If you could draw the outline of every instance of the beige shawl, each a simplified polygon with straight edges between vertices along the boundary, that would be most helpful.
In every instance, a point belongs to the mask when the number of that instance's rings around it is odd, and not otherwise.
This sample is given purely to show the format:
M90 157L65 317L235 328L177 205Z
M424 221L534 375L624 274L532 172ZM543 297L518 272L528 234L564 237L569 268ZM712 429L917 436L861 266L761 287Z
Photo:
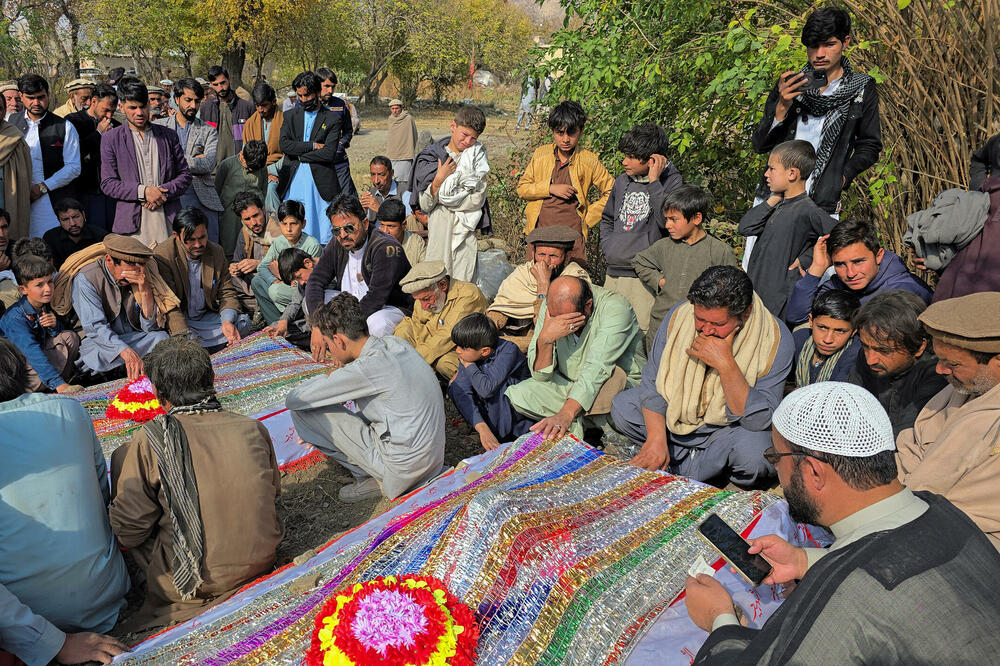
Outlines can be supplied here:
M656 377L656 388L667 402L666 424L669 431L679 435L689 434L705 424L722 426L727 423L725 396L718 371L688 355L687 351L698 333L695 326L692 303L687 302L677 308L669 322L667 338ZM780 329L776 320L771 316L758 295L754 293L751 313L746 323L733 340L733 354L737 364L750 386L769 371L773 363L780 340Z
M244 145L251 140L263 141L267 144L268 152L267 164L268 166L278 161L283 155L279 145L280 130L283 124L283 113L280 108L276 109L269 128L269 134L265 138L263 129L264 123L263 117L256 110L245 123L243 137Z
M9 233L11 241L26 237L30 235L30 194L32 168L30 152L21 131L0 117L0 165L3 171L3 185L4 207L10 215L11 223Z
M501 284L497 294L488 311L498 312L510 318L517 319L533 318L535 314L535 304L537 300L537 280L530 270L535 263L531 261L518 265L515 269ZM590 275L576 263L571 261L564 268L561 275L578 277L585 280L590 281Z
M417 131L412 116L404 109L397 117L389 116L388 121L387 155L390 160L404 160L413 159L416 153Z

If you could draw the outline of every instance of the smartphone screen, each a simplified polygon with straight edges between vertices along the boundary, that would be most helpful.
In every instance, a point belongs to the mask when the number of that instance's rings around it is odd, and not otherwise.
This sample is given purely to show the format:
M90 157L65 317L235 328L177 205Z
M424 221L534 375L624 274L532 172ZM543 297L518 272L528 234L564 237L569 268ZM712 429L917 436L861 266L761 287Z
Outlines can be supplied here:
M806 81L806 83L799 89L804 92L807 91L819 90L827 85L827 74L825 70L809 70L803 73Z
M710 514L698 527L699 533L721 553L727 561L740 571L754 586L759 586L772 569L771 565L759 554L752 555L748 554L749 544L732 528L716 514Z

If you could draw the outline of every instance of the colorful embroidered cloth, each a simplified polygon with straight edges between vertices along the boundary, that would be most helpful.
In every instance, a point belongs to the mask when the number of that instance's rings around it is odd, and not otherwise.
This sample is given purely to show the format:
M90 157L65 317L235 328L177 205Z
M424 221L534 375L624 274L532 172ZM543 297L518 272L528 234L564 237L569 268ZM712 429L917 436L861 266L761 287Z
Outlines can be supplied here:
M472 464L404 499L397 507L334 542L308 562L265 579L190 622L145 641L122 664L157 664L300 663L309 647L315 617L331 593L347 585L387 575L417 574L436 577L475 612L480 628L478 664L609 664L623 662L661 612L682 592L688 569L699 555L714 563L719 555L694 532L697 521L708 512L716 512L737 529L746 532L764 509L781 509L777 498L760 492L726 492L688 479L642 470L570 438L542 441L540 435L526 435L516 442L472 460ZM684 615L679 629L669 628L665 646L688 662L685 650L695 649L704 636ZM778 602L773 590L761 587L756 599L765 596L771 610Z
M217 394L225 409L261 420L268 428L274 442L280 465L285 466L307 458L322 457L315 449L298 445L284 406L285 395L298 383L328 369L312 361L310 357L282 339L271 339L268 335L256 334L212 356ZM125 379L98 385L82 392L70 395L83 404L94 421L94 427L107 459L116 448L130 439L133 432L142 425L130 420L106 418L106 409L117 394L128 383Z

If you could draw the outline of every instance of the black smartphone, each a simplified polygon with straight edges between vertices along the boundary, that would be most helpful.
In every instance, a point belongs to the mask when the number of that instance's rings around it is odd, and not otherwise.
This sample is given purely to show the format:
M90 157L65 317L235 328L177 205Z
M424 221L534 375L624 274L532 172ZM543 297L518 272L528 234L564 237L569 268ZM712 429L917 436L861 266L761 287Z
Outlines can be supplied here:
M803 73L805 78L806 83L798 89L800 92L817 91L826 86L828 82L826 70L808 70Z
M759 554L751 555L747 552L750 546L739 534L715 513L708 516L697 528L700 535L721 553L727 562L733 566L744 578L754 586L759 586L770 573L772 569L771 565Z

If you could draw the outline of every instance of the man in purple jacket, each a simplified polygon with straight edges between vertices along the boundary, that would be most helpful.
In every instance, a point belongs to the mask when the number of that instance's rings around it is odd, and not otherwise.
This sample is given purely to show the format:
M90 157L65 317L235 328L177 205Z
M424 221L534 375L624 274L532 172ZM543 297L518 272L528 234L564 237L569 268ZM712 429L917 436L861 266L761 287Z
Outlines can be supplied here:
M105 133L101 142L101 190L116 203L113 232L123 235L136 235L138 239L151 248L170 238L172 221L180 206L180 197L189 187L192 179L184 153L176 132L165 127L151 124L147 87L135 77L125 77L118 83L119 107L128 122Z

